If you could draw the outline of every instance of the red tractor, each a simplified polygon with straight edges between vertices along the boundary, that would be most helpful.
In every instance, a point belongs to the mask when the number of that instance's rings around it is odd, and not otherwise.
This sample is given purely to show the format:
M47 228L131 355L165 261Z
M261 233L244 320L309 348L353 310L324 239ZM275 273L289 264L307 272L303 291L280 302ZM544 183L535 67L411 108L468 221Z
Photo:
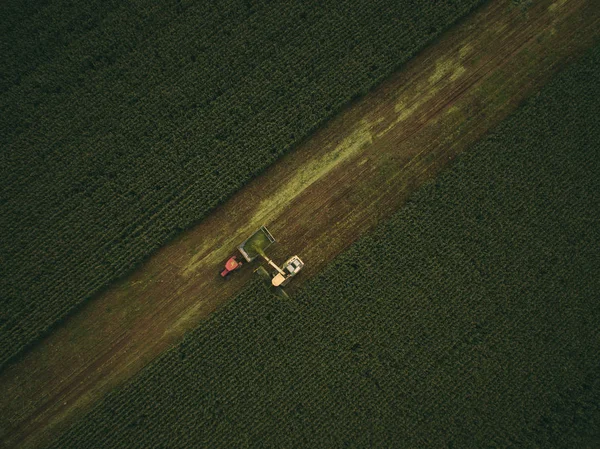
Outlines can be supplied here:
M233 256L229 258L225 264L225 268L220 273L221 277L225 278L232 272L239 269L243 264L242 262L237 260L237 256Z

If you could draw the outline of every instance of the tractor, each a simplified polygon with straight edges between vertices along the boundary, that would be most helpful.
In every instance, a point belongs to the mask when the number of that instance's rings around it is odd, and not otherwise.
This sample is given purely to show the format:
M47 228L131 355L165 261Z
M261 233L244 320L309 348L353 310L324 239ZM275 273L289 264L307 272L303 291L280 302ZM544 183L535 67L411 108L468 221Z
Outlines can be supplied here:
M234 255L228 259L223 270L220 273L221 277L223 278L227 278L232 272L237 270L241 268L243 264L243 262L237 260L238 256Z

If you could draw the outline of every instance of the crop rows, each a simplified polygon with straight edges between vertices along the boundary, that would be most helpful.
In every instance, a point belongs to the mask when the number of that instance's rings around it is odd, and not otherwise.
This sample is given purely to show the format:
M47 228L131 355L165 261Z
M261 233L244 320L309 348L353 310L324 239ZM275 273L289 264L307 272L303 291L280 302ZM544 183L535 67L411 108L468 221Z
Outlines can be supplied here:
M128 3L94 2L79 10L68 2L53 2L40 9L34 4L13 2L5 5L1 28L9 34L3 47L11 57L3 62L0 123L2 127L1 202L4 211L0 219L2 272L0 289L3 305L0 314L0 366L106 284L130 270L162 244L203 217L356 96L361 95L401 65L448 26L483 0L456 0L433 5L430 1L409 2L352 0L320 2L319 6L293 1L264 2L247 0L190 3L185 1Z
M600 283L599 181L600 177L599 75L600 45L583 59L575 63L435 180L416 192L406 207L335 259L321 274L307 282L295 298L285 301L270 296L259 279L125 386L111 395L56 442L54 447L520 447L585 448L600 431L600 372L596 357L600 352L600 305L597 300Z

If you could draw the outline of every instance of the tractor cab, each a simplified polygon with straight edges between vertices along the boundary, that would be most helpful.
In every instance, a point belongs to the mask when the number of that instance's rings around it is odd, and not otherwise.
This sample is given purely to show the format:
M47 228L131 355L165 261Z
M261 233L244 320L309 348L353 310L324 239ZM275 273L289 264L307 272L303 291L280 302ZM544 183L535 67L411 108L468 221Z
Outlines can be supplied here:
M291 276L295 275L304 265L303 263L298 256L295 256L290 259L284 264L284 270Z
M225 264L225 268L221 271L220 275L224 278L228 276L231 272L236 270L240 268L243 264L242 262L237 260L237 256L233 256L229 258Z

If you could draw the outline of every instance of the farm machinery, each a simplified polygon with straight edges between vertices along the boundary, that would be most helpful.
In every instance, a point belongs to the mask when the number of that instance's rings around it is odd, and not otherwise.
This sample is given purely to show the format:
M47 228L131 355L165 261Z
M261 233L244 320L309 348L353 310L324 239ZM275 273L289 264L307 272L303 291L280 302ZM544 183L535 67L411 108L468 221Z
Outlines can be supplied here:
M236 248L240 253L230 257L225 264L224 268L221 272L221 277L225 278L235 271L241 268L245 261L251 262L260 256L276 271L269 275L271 285L274 287L282 287L288 284L291 279L303 268L304 264L299 257L295 255L286 260L282 267L279 266L265 254L265 250L275 242L275 239L265 226L263 225L247 239ZM265 268L259 267L256 271L264 276L266 272Z

